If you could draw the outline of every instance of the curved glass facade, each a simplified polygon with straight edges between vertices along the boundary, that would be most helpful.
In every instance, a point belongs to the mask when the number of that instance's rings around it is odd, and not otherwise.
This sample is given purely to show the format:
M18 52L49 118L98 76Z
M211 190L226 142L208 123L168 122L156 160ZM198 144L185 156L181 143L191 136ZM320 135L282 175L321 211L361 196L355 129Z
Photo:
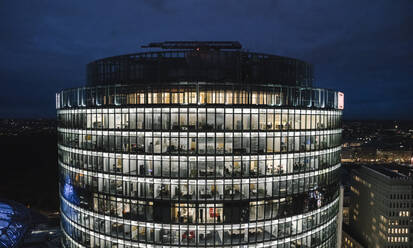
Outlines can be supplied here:
M31 224L31 215L28 209L24 206L16 202L11 201L0 198L0 248L14 248L21 247L22 243L24 242L24 238L30 228Z
M62 242L65 247L210 247L240 247L246 245L253 247L336 247L336 239L341 141L341 111L338 106L338 93L330 90L280 85L240 85L229 83L178 82L165 85L107 85L65 90L57 94L61 209L64 235Z

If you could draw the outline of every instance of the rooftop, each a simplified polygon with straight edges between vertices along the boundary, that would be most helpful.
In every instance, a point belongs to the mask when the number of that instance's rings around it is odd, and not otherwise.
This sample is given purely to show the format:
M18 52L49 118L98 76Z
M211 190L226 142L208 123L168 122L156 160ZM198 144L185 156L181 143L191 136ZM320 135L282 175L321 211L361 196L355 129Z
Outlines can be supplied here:
M22 205L18 203L6 200L0 200L0 248L12 248L17 246L22 241L25 234L28 229L30 222L30 215L28 209Z
M143 48L151 48L174 49L190 49L199 51L200 50L209 50L232 49L241 49L242 45L237 41L166 41L164 42L153 42L146 45L140 46Z
M225 84L261 87L263 85L282 85L306 87L312 87L313 77L313 70L312 65L301 60L270 54L250 52L241 49L242 45L237 41L166 41L162 42L155 42L142 46L142 48L155 48L153 50L104 58L89 63L87 67L87 86L120 84L125 85L135 85L146 86L155 84L162 85L179 82L201 82Z
M390 164L385 165L381 164L373 164L371 165L366 165L365 167L376 172L388 177L392 179L413 179L412 177L413 173L413 167L407 166L406 165Z

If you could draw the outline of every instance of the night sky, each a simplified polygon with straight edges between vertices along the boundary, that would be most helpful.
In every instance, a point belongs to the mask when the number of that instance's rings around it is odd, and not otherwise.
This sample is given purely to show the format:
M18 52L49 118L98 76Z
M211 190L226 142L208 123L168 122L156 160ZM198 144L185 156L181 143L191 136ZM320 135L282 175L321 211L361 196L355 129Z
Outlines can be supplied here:
M140 45L155 41L176 40L238 40L248 50L298 58L314 64L315 69L315 86L340 90L345 93L345 109L344 114L346 119L412 119L413 107L413 0L407 0L323 0L247 1L243 0L185 1L156 0L150 1L127 0L123 1L82 1L78 0L70 1L20 1L0 1L0 118L10 118L55 117L55 93L62 89L82 86L85 82L85 65L90 61L104 57L143 51Z

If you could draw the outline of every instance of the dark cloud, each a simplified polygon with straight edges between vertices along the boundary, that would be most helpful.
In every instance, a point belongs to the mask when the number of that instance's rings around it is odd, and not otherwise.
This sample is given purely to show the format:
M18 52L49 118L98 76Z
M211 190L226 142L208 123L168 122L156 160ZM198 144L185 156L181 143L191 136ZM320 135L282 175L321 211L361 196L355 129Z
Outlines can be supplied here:
M175 40L239 40L247 50L266 52L303 59L315 65L316 86L337 89L345 92L346 100L345 116L349 118L400 118L409 119L413 103L410 96L413 74L413 33L411 29L413 22L413 2L409 0L342 1L336 0L305 1L299 0L280 1L218 0L205 1L197 0L193 1L185 0L168 1L164 0L144 1L128 0L117 2L107 0L95 1L1 1L0 6L0 117L25 117L54 116L54 93L64 88L78 87L85 83L85 64L97 58L140 51L140 45L152 41Z

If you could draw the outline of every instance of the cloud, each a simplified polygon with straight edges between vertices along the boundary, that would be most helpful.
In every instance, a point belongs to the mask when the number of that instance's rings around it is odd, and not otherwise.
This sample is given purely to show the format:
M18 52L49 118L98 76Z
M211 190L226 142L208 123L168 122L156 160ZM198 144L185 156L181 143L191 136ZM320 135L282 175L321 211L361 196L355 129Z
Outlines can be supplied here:
M153 41L174 40L240 40L244 48L254 51L271 53L303 59L315 65L317 86L343 90L346 95L346 116L361 116L365 110L365 117L393 115L408 116L409 108L393 111L389 110L401 102L410 107L409 95L413 73L413 33L411 27L413 20L413 2L408 0L347 1L335 0L303 1L299 0L281 1L216 0L206 1L197 0L169 1L162 0L148 1L129 0L117 2L107 0L95 1L72 1L68 2L44 0L34 1L2 1L0 9L0 55L0 99L8 99L1 101L2 109L9 109L9 113L23 113L34 116L46 112L54 115L54 93L63 88L77 87L83 84L85 79L85 66L88 62L103 57L140 51L140 45ZM19 111L31 103L33 111ZM37 99L42 99L38 105L32 103ZM16 102L10 99L23 99Z

